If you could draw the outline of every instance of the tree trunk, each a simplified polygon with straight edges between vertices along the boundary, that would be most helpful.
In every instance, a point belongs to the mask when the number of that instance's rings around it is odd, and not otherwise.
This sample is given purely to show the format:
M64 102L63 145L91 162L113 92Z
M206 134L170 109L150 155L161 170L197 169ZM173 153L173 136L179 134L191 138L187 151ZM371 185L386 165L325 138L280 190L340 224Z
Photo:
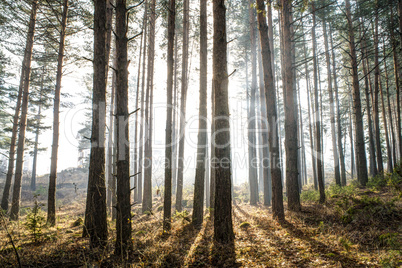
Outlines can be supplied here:
M333 43L332 33L332 29L330 26L330 37L332 56L332 69L334 81L334 86L335 96L336 106L337 120L338 124L337 125L337 134L338 148L339 156L341 171L341 182L342 186L346 186L346 180L345 159L342 144L342 118L341 118L339 101L338 90L337 77L336 62L335 51Z
M204 186L206 161L207 134L207 63L207 0L201 0L200 3L200 93L199 116L199 127L197 153L197 162L194 189L194 205L192 218L194 226L201 227L203 221L204 195Z
M272 194L272 185L271 174L269 164L269 151L268 128L267 113L265 93L264 73L263 64L262 54L261 41L259 41L259 54L258 52L259 60L259 72L260 76L259 95L259 104L260 108L259 127L261 133L260 136L261 137L260 142L261 161L259 164L262 171L262 185L263 189L264 199L264 206L271 206ZM272 49L272 40L269 36L269 30L268 33L268 37L270 49ZM271 52L271 63L273 60ZM273 86L275 81L272 81ZM266 26L266 20L264 20ZM258 39L260 40L260 36ZM258 23L259 26L259 20Z
M209 208L210 206L210 175L210 162L208 148L208 136L207 134L206 141L206 146L205 165L205 204L206 208Z
M353 110L355 125L356 159L357 172L359 181L362 185L366 185L367 181L368 181L366 157L364 140L363 121L361 107L360 92L358 74L357 66L357 62L354 31L350 5L350 1L346 0L346 11L348 23L349 35L349 46L351 58L351 62L353 83Z
M352 102L352 97L353 96L349 95L349 135L350 139L351 161L351 180L354 180L355 164L354 146L353 137L353 133L352 118L353 106ZM350 89L348 85L348 92L350 92Z
M94 2L95 9L94 20L94 57L93 64L94 68L93 85L92 114L92 124L91 147L88 182L87 199L85 215L85 228L90 238L90 243L91 247L106 246L108 232L107 227L106 193L105 178L105 155L104 142L106 114L106 94L107 64L106 35L107 31L106 26L106 18L107 10L105 1L98 0Z
M145 159L146 161L144 169L145 169L144 176L144 190L143 197L142 212L151 211L152 209L152 120L152 116L153 88L154 66L155 44L155 34L156 12L156 0L152 0L151 5L150 12L151 14L149 24L149 41L148 48L149 46L148 59L147 86L146 101L145 121L147 119L147 126L146 133L147 132L145 145L144 152Z
M397 43L395 38L394 37L394 32L390 35L392 36L393 54L394 68L394 72L396 88L396 105L397 103L396 110L397 115L396 118L396 123L397 135L399 143L399 161L402 161L402 132L401 111L401 107L400 109L401 101L400 94L401 90L400 79L400 67L397 56L397 48L396 50ZM400 42L402 45L402 15L401 17L402 11L402 0L398 0L399 20L399 26ZM392 20L393 22L393 17L392 8L391 11Z
M128 250L132 247L131 236L131 200L130 177L130 163L129 134L128 89L128 61L127 46L128 42L127 33L128 28L127 21L127 13L126 0L116 0L116 49L117 64L116 77L116 119L118 123L117 132L117 167L116 180L117 178L116 190L117 202L116 207L117 211L116 226L116 234L115 255L126 255Z
M170 231L171 227L171 223L172 183L172 105L173 81L174 59L174 53L175 19L176 12L175 5L176 5L175 0L169 0L168 23L168 38L167 61L167 117L166 121L165 150L165 178L164 201L163 224L163 229L165 232Z
M142 62L141 95L140 118L141 122L140 127L140 139L139 146L140 144L139 153L139 164L138 162L139 167L138 169L140 173L137 178L138 194L138 202L142 204L143 196L143 185L144 179L143 181L144 175L144 151L145 147L144 140L144 126L147 120L144 116L144 102L145 88L146 66L147 44L148 18L148 2L149 1L145 0L144 17L144 34L143 32L144 40L144 49Z
M116 113L115 108L115 92L116 78L116 74L117 73L113 72L112 79L111 94L111 98L109 116L109 134L108 138L107 159L107 166L108 174L107 181L108 185L107 192L107 207L111 216L115 208L112 207L112 201L115 196L115 184L114 163L113 159L114 159L113 153L115 146L113 141L114 131L115 131L114 126L115 122L114 113ZM117 67L115 60L114 62L114 67Z
M19 130L17 152L16 167L12 201L12 205L10 213L10 220L18 220L19 216L19 212L21 191L21 185L23 169L23 163L25 142L25 138L27 119L28 106L29 94L29 89L31 68L32 52L33 48L36 19L38 4L38 0L33 0L28 30L27 42L25 50L24 64L23 69L24 75L22 75L24 79L23 85L23 90L21 110L21 117L19 123ZM2 199L8 203L8 197L4 198L4 195ZM8 190L5 189L5 193L8 194ZM12 151L10 147L10 155ZM18 101L17 103L17 109L18 107ZM16 122L15 118L13 122ZM12 169L11 174L12 176Z
M180 119L180 137L178 157L178 169L176 201L176 211L182 211L183 187L183 181L184 159L185 134L186 118L186 103L188 83L188 74L189 42L189 0L184 0L183 13L184 11L183 20L183 44L182 65L181 104L180 110L181 114Z
M317 74L318 72L316 46L316 36L315 29L316 25L315 6L313 1L312 5L313 13L312 39L313 45L313 54L314 76L314 95L315 117L315 146L316 152L315 150L317 165L317 177L319 189L320 197L319 202L324 204L325 200L325 188L323 174L322 154L321 143L321 121L319 117L320 116L319 112L318 91L318 79Z
M54 226L56 222L56 189L57 167L58 150L59 142L59 117L60 103L61 85L63 65L65 43L66 31L68 8L68 0L64 0L63 6L63 10L60 33L59 49L58 54L58 59L55 92L54 105L53 122L53 140L51 156L51 164L49 180L48 203L48 207L47 222L50 226Z
M293 78L294 74L292 64L292 53L284 53L283 58L284 75L283 80L284 84L283 89L285 113L285 137L286 159L286 186L288 201L288 209L294 211L301 211L298 181L298 157L297 120L295 110L297 107L294 101L294 80ZM281 0L282 7L281 14L281 22L283 39L282 39L284 51L288 52L292 50L292 40L290 26L291 28L291 3L285 0Z
M173 118L172 123L173 127L172 132L172 183L172 195L176 195L177 183L177 110L178 112L177 105L178 101L177 78L177 74L178 50L177 39L179 38L175 38L174 43L174 74L173 89L174 93L173 100Z
M325 48L325 52L327 67L328 90L330 105L330 116L331 130L332 144L334 163L335 177L335 181L337 185L341 186L341 180L339 166L339 159L336 139L335 120L335 116L334 99L332 85L331 64L330 59L327 30L326 23L324 19L323 24L323 31Z
M360 28L360 37L362 40L362 51L363 73L365 81L365 94L366 100L367 120L369 136L369 148L370 156L369 160L370 164L370 173L372 177L376 176L378 172L377 169L374 137L372 127L372 121L370 101L370 92L369 94L370 88L369 90L370 85L368 75L368 61L366 49L366 40L364 36L362 36L362 31Z
M387 165L387 169L388 173L392 173L393 171L393 162L391 146L390 141L390 136L388 132L388 124L386 114L386 109L384 99L384 89L383 89L381 81L380 82L381 97L382 107L382 112L385 135L387 150L387 159L388 157ZM385 41L383 45L384 51L384 61L385 79L386 89L387 95L389 99L388 93L389 89L388 78L388 74L386 60L385 43ZM388 106L389 104L390 106L389 100L388 98ZM389 115L391 115L390 109L389 111ZM389 120L391 121L392 119L390 116ZM391 129L391 134L392 132L392 127Z
M213 18L214 22L213 49L213 85L215 102L220 104L215 106L214 120L215 130L213 134L215 146L215 161L212 162L213 168L216 174L214 217L214 240L220 244L229 244L233 245L234 241L234 236L232 222L232 209L230 161L230 135L229 114L228 91L227 53L226 26L226 8L224 4L224 0L213 0Z
M133 159L134 181L134 203L138 203L138 179L140 176L139 171L138 173L139 167L138 154L138 150L141 150L141 143L139 149L138 146L137 142L138 136L138 120L139 122L138 116L138 112L135 113L134 140L133 147L134 155ZM137 77L136 99L135 100L135 109L138 110L139 106L138 102L139 102L140 87L141 63L143 51L143 46L144 36L142 33L141 37L140 46L139 59ZM146 12L144 12L142 31L144 31L145 22L146 18Z
M248 121L248 140L249 162L249 176L250 205L256 205L258 201L258 176L256 166L256 145L255 116L256 118L255 109L256 98L257 82L257 60L256 47L255 24L255 15L253 7L252 8L253 1L249 0L249 20L251 55L251 66L252 72L251 78L250 103Z
M274 77L272 61L272 56L270 42L268 34L268 27L266 18L261 10L265 10L265 5L263 0L257 0L257 7L258 9L257 16L259 27L259 31L261 47L261 52L264 75L265 103L266 114L269 126L267 126L269 147L270 154L269 163L266 162L269 160L264 158L264 168L269 169L271 173L272 187L272 205L273 217L280 221L284 219L283 192L281 170L279 165L280 161L278 134L276 102L277 102L276 96L276 91L274 83Z
M40 89L40 93L39 104L38 113L36 117L37 120L36 125L35 141L34 145L33 158L33 165L32 169L31 186L30 184L31 191L35 191L36 189L36 178L37 160L38 148L41 119L42 102L43 96L43 83L45 72L45 66L43 66L42 69L42 73Z
M378 38L378 2L376 5L375 25L374 42L374 51L375 49L374 56L375 65L374 92L373 110L374 124L375 136L376 154L377 160L378 172L382 177L383 169L382 151L381 144L380 130L379 115L379 78L380 74L379 63L379 50L378 45L379 47Z

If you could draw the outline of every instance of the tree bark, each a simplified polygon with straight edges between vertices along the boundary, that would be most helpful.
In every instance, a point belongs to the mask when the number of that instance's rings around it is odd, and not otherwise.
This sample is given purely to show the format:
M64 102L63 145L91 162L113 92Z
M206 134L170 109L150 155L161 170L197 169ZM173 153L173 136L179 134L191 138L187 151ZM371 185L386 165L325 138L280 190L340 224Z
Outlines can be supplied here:
M60 118L59 120L61 86L64 54L66 31L68 8L68 0L64 0L63 5L63 11L60 31L60 35L58 57L57 71L56 78L55 95L54 102L53 125L53 140L51 156L51 164L49 180L48 203L48 207L47 222L50 226L54 226L56 222L56 189L57 167L58 150L59 142L59 130Z
M264 73L265 103L266 114L268 123L267 130L269 145L270 157L266 167L271 172L272 190L272 209L274 218L280 221L284 220L283 193L281 170L280 165L279 142L278 137L277 112L276 108L277 96L274 83L273 60L271 50L272 46L271 45L272 40L269 39L268 32L268 27L266 18L261 10L265 10L265 5L263 0L257 0L257 7L259 11L257 14L259 29L262 61Z
M88 182L87 199L85 215L85 229L90 238L90 243L91 247L103 247L106 245L108 232L107 227L106 193L105 176L105 151L104 144L105 140L106 100L107 59L106 40L107 31L106 26L106 18L107 10L105 1L97 0L94 3L95 8L94 19L94 57L93 64L94 68L93 83L92 116L92 124L91 147L89 170Z
M215 131L213 134L215 146L215 158L212 162L213 168L216 174L214 217L214 240L219 244L234 244L234 236L232 222L231 171L230 173L230 129L229 120L228 85L227 58L226 20L226 8L223 0L213 0L213 27L214 31L213 40L213 85L215 102L220 104L215 106L215 120L214 118Z
M396 106L396 112L397 114L396 119L396 123L397 135L399 143L399 161L402 161L402 132L401 107L401 101L400 94L401 90L400 79L400 67L397 56L397 48L396 50L397 43L395 37L394 39L394 34L392 34L393 40L392 45L393 43L393 54L394 68L394 72L396 88L396 99L397 97ZM398 0L399 20L399 26L400 42L402 45L402 15L401 17L402 11L402 0ZM392 18L392 22L393 20L393 12L392 14L391 12ZM392 8L391 11L392 12Z
M194 190L194 202L192 218L194 226L200 228L202 224L204 211L203 212L204 204L204 187L206 163L205 162L206 158L207 136L207 63L207 0L201 0L200 3L200 93L199 116L199 127L197 153L197 162L195 179Z
M23 169L23 163L25 142L25 138L27 119L28 106L29 94L29 89L31 69L31 64L35 29L38 4L38 0L33 0L28 29L27 42L25 50L25 56L23 62L24 64L23 69L24 75L22 75L24 79L23 86L23 91L21 109L21 117L19 123L19 129L17 150L16 167L12 201L12 205L10 213L10 220L18 220L19 216L20 201L21 191L21 185ZM2 199L8 203L8 197L4 198L4 195ZM10 155L12 151L10 147ZM4 192L8 194L8 190ZM18 101L17 103L17 109L18 107ZM13 122L16 122L15 118ZM9 170L10 172L10 165ZM11 174L12 176L12 169Z
M353 94L353 110L355 127L356 157L357 171L358 175L358 179L361 184L365 186L368 180L367 172L367 168L365 148L364 140L363 121L361 109L360 91L357 66L357 62L354 31L352 16L351 12L350 1L346 0L346 12L348 24L349 44L349 49L351 60L352 73L353 83L352 82L353 88L352 90Z
M252 7L253 1L249 0L249 20L251 55L251 64L252 76L251 74L250 104L248 118L248 140L249 162L249 176L250 205L256 205L258 200L258 176L256 166L256 141L255 120L256 116L255 111L256 96L257 84L257 60L256 47L255 24L255 17L254 8Z
M182 211L183 187L184 158L185 135L186 117L186 104L188 84L188 69L189 47L189 0L184 0L183 13L184 11L183 20L183 43L182 64L181 103L180 110L181 114L180 119L180 136L178 158L178 169L176 201L176 211Z
M145 146L144 139L144 127L147 119L144 116L144 102L145 88L146 66L147 44L148 18L148 2L149 1L145 0L144 19L144 34L143 32L144 40L144 49L142 62L141 95L140 118L141 122L140 129L140 139L139 146L140 144L139 153L139 164L138 162L139 167L138 169L140 173L137 178L138 190L138 202L142 204L143 196L143 186L144 170L145 172L144 165L144 152Z
M379 47L378 36L378 0L376 6L375 18L375 22L374 45L374 58L375 64L374 75L375 73L374 80L374 89L373 112L374 122L375 138L376 152L378 172L382 177L383 169L382 151L381 142L380 132L379 113L379 78L380 74L379 63L379 50L378 45Z
M297 107L294 100L294 73L292 63L292 53L287 53L292 50L291 23L291 3L285 0L281 0L281 22L283 39L282 39L284 51L288 51L283 56L283 66L285 75L283 78L284 84L283 89L285 113L285 138L286 160L286 188L288 200L288 209L294 211L301 211L298 180L298 157L297 120L295 110Z
M175 5L176 5L175 0L169 0L168 23L168 38L167 61L167 115L166 124L165 147L165 180L164 201L163 224L163 230L166 232L170 231L171 227L171 220L172 176L172 105L173 81L174 59L175 19L176 12Z
M155 34L156 12L156 0L152 0L150 9L149 32L149 41L148 63L147 82L146 105L145 118L147 121L147 126L146 133L147 131L144 153L146 164L144 176L144 190L143 197L142 212L151 211L152 209L152 123L152 116L153 89L154 67L155 43Z
M127 33L128 29L127 20L127 13L126 0L116 0L116 55L117 59L116 82L116 105L117 135L117 167L116 180L117 178L116 191L117 200L116 207L117 212L116 225L116 234L115 255L126 255L128 250L132 248L131 235L131 200L130 177L130 162L129 131L128 92L128 59L127 46L128 42Z

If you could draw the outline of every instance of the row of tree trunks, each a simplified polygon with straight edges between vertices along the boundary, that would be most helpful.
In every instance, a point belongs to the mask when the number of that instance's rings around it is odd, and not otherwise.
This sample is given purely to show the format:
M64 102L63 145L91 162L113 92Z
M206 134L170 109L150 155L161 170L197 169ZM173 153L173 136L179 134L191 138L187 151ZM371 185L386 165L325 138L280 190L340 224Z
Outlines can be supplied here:
M316 163L317 171L317 178L319 191L320 195L320 200L319 198L320 203L325 203L325 192L324 185L322 156L321 139L321 121L319 118L319 104L318 97L319 99L318 90L318 72L316 46L316 33L315 29L316 25L315 4L312 1L312 8L313 24L311 32L312 32L313 61L314 69L314 104L315 110L313 120L315 123L315 144L314 142L315 151L314 151Z

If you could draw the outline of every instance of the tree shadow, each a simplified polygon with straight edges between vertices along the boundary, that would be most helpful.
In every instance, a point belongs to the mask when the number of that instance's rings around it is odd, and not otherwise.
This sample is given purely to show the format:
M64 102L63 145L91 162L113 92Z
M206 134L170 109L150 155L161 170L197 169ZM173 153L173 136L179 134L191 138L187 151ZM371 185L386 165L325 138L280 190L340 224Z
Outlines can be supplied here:
M278 222L282 228L286 229L288 233L292 236L301 240L305 241L314 253L318 254L324 259L338 263L341 263L342 267L366 267L356 260L341 253L327 245L312 238L307 234L300 229L295 226L291 223L285 220L285 221ZM263 224L258 224L257 228L261 229L263 232L273 240L274 240L276 245L279 246L285 242L272 232L276 227L272 225L273 221L265 221L263 222L261 218L254 215L251 215L245 211L241 208L237 206L236 209L241 213L248 219L252 219L254 221ZM310 261L305 259L295 262L296 256L294 255L298 252L291 248L287 248L281 247L285 256L299 267L307 267L311 264Z
M163 259L161 267L182 267L185 260L184 255L185 257L188 253L197 236L200 231L200 229L194 227L192 223L188 223L175 233L173 241L171 240L172 250L165 255Z

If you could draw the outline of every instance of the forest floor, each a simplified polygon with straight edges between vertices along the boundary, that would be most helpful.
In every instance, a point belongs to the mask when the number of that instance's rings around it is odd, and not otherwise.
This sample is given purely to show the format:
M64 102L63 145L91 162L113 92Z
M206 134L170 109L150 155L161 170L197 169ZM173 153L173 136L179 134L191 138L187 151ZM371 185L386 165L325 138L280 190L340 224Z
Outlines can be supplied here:
M305 190L302 195L302 211L296 212L286 211L286 222L280 223L273 220L270 208L262 206L251 206L241 201L240 194L235 192L235 203L233 207L233 223L235 235L235 246L219 249L213 246L213 223L207 210L202 228L198 230L193 228L190 222L191 216L186 212L178 213L173 217L172 232L168 235L162 233L162 209L160 196L154 200L155 213L145 215L139 214L140 205L134 207L132 226L133 251L127 259L120 259L113 255L115 235L115 221L109 221L110 238L107 248L101 251L90 250L88 238L82 238L82 217L84 213L84 195L80 195L70 202L59 207L58 212L57 228L42 226L36 230L37 234L33 236L33 230L26 225L32 217L32 211L24 214L18 222L7 222L3 217L0 233L0 267L17 267L18 263L10 238L14 243L23 267L226 267L400 267L402 263L402 191L401 184L367 188L360 188L353 185L341 188L332 186L327 191L327 202L323 205L316 203L317 191ZM40 223L45 215L40 212L36 216Z

